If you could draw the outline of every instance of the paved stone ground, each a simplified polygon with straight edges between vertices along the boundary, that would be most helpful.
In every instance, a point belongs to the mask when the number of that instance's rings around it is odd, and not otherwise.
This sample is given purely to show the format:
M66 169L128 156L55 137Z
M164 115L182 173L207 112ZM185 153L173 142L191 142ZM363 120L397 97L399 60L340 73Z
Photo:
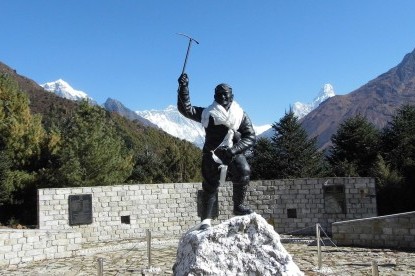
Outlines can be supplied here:
M123 246L112 246L114 251L102 252L95 252L91 250L88 255L62 259L38 261L19 267L0 270L0 275L78 275L97 275L98 270L97 265L98 258L103 258L104 275L143 275L143 271L147 275L172 275L172 267L175 261L178 240L152 244L151 266L148 270L147 246L143 243L130 243ZM296 243L290 242L283 244L301 270L307 275L372 275L372 262L377 261L379 275L415 275L415 251L399 251L387 249L377 249L322 246L322 268L317 270L317 247L308 245L304 242Z

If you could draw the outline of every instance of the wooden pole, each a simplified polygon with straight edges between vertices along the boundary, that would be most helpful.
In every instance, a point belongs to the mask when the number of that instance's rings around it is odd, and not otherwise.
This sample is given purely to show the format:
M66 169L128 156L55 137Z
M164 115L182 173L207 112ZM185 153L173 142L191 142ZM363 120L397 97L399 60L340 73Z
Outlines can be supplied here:
M151 233L149 229L147 229L147 247L148 263L148 268L151 268Z
M97 275L99 276L103 276L103 258L98 258L97 261L98 266L97 269Z
M320 226L318 222L316 225L316 236L317 242L318 258L318 269L320 270L322 266L321 250L320 237Z

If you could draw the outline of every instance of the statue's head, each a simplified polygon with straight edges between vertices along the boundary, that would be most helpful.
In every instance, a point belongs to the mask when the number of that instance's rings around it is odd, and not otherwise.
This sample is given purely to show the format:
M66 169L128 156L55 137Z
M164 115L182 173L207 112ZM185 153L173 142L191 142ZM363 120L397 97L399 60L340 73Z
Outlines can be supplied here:
M220 84L215 87L215 93L214 98L216 102L222 106L223 106L227 111L232 103L233 99L233 97L232 88L227 84L223 83Z

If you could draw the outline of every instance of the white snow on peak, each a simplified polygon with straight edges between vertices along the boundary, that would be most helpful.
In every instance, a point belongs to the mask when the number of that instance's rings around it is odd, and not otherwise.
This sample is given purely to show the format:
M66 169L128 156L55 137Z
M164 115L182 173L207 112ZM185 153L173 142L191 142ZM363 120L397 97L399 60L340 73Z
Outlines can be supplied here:
M39 86L41 86L46 90L50 92L54 93L61 97L71 100L78 101L87 99L93 101L85 92L78 90L76 90L68 84L68 83L61 79L52 82L48 82Z
M253 125L256 135L259 136L272 127L272 125L271 124L267 124L265 125L257 126Z
M300 119L304 117L313 110L317 107L323 102L329 98L335 96L335 92L333 86L330 84L324 84L319 93L314 99L311 103L306 103L296 102L292 105L292 109L295 115Z
M329 98L335 96L335 92L333 86L330 84L324 84L317 96L314 99L312 103L308 103L296 102L292 105L292 110L295 116L299 119L303 118L304 117L309 113L316 108L323 102ZM264 138L270 138L274 136L275 135L275 131L269 124L269 128L257 135Z
M166 109L162 110L156 110L136 111L137 114L143 117L159 127L171 135L181 139L186 140L194 144L200 148L202 148L204 143L205 132L201 124L194 121L186 118L182 115L178 111L176 106L170 104Z

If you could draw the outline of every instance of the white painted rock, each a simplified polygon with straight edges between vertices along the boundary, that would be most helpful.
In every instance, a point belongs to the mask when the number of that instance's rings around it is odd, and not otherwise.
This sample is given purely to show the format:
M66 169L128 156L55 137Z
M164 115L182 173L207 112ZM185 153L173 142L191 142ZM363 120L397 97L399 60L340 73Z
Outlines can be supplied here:
M188 275L264 275L304 275L293 261L291 256L285 249L280 242L279 234L275 232L272 226L267 223L263 217L255 213L248 215L234 217L216 226L210 228L204 231L194 230L190 230L183 235L179 243L175 264L173 270L175 276Z

